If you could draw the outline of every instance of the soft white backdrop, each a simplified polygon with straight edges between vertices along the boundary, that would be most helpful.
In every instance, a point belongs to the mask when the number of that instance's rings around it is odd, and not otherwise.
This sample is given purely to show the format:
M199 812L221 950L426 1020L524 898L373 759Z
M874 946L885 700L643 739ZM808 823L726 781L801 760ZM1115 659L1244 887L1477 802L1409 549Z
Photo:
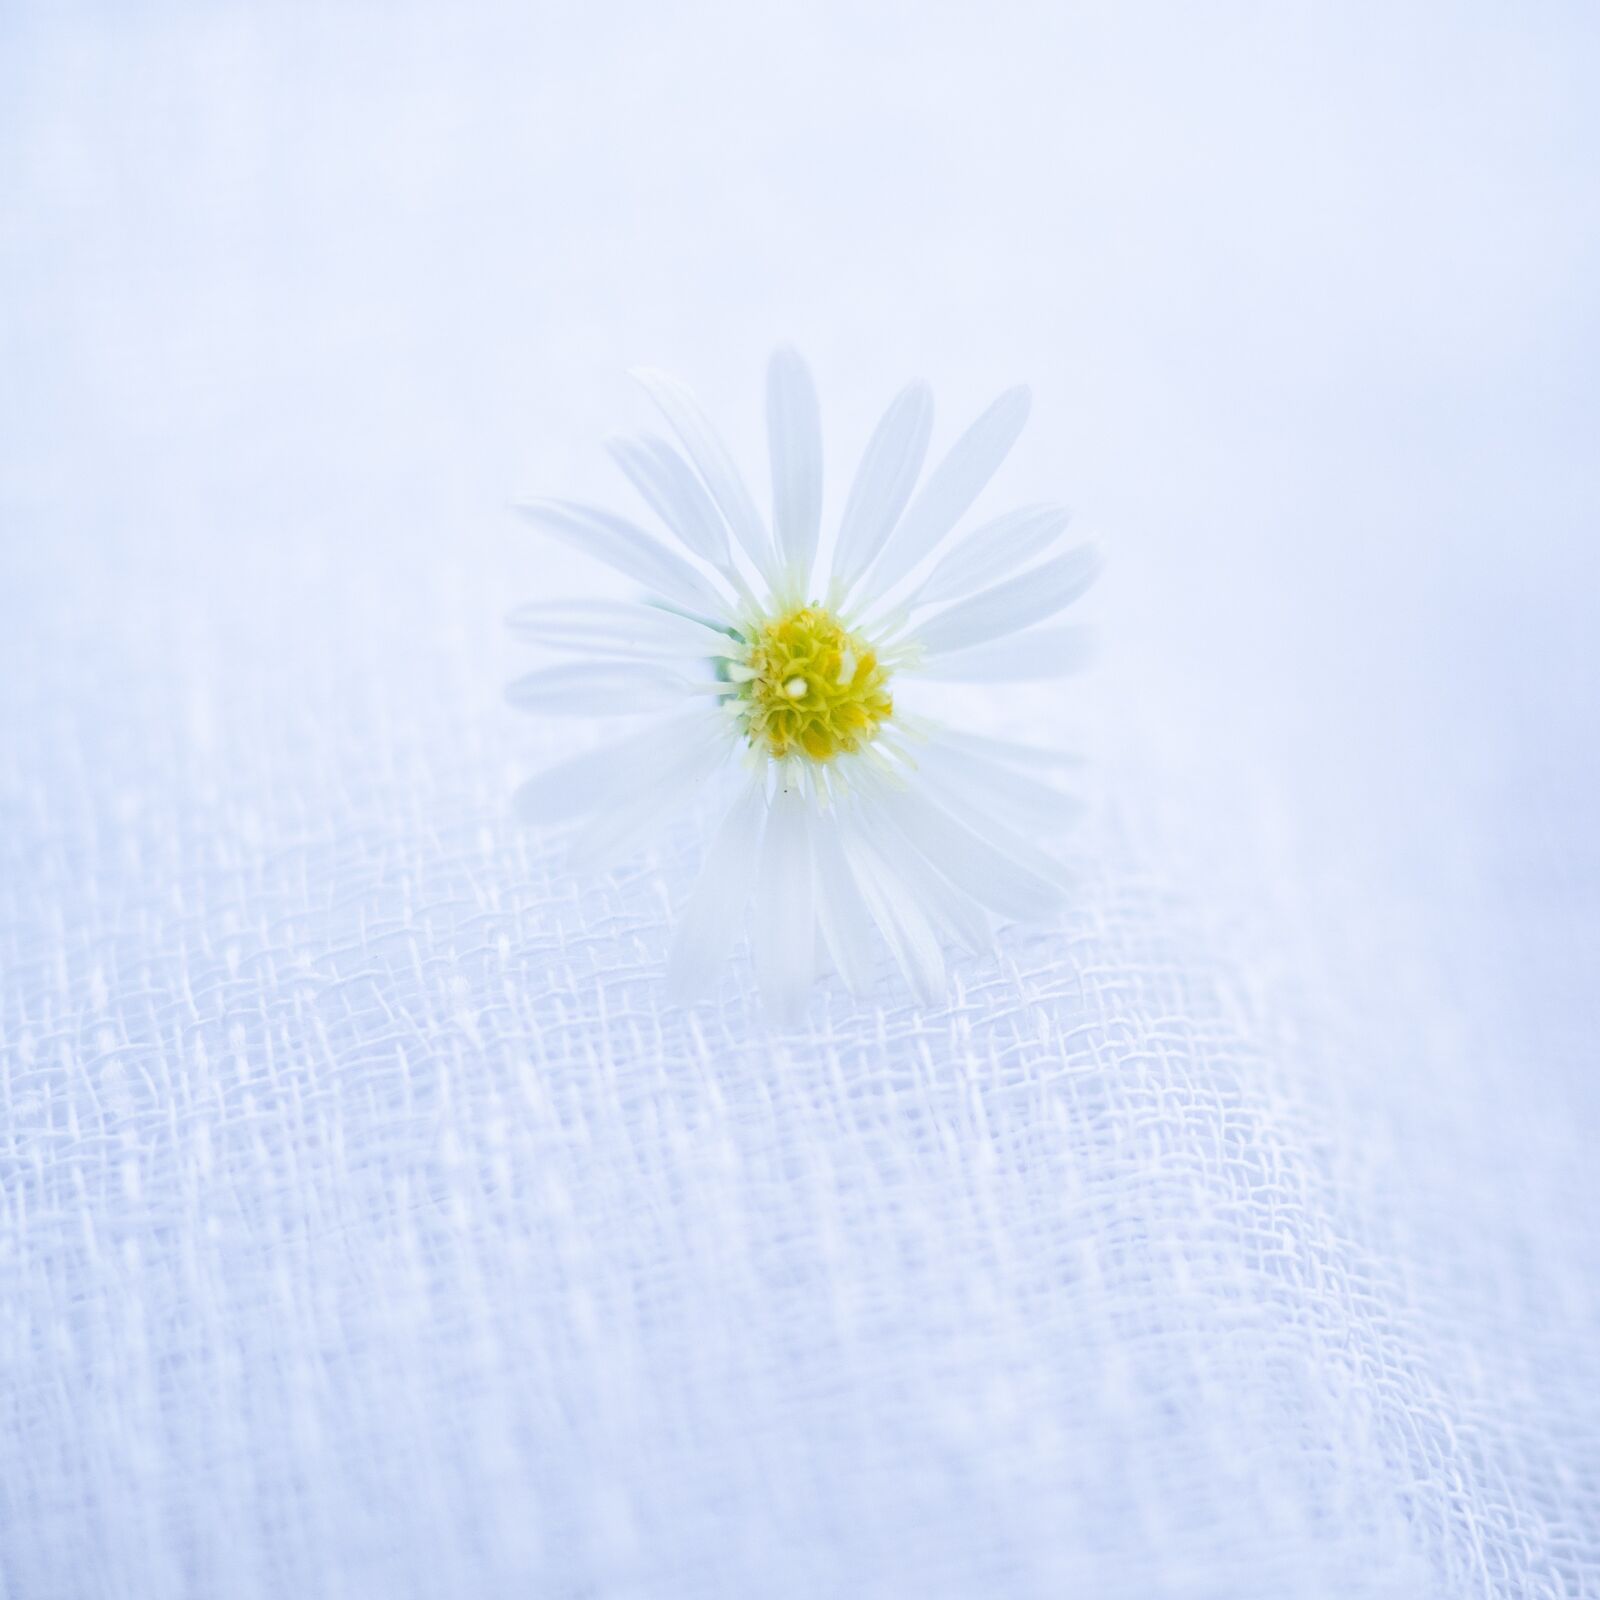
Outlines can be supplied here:
M0 1595L631 1595L1571 1596L1600 1594L1600 1086L1595 1071L1599 299L1600 21L1586 5L263 5L8 5L0 45ZM800 1035L766 1033L741 964L714 1003L678 1016L658 994L666 918L694 862L692 830L612 878L580 882L506 818L508 792L557 739L504 710L502 614L518 598L599 583L506 516L517 491L615 495L598 442L645 416L623 372L650 363L693 382L761 488L761 368L784 337L810 355L822 389L833 508L877 410L909 375L934 382L944 440L1005 384L1034 384L1035 420L989 503L1064 496L1108 543L1101 668L1056 703L995 703L996 724L1046 720L1090 757L1080 896L1059 926L1009 937L999 964L961 964L950 1008L918 1015L891 986L865 1007L825 989Z

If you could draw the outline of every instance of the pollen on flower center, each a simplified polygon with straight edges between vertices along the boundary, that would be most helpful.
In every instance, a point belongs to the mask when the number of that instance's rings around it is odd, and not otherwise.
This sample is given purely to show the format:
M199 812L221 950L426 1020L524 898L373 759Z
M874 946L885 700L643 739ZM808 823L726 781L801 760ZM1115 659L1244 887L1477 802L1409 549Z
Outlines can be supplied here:
M890 674L867 641L847 630L834 615L821 607L806 605L760 621L747 631L748 649L734 672L736 706L751 744L776 758L799 756L823 763L842 753L854 752L873 739L881 723L893 713L893 701L887 687Z

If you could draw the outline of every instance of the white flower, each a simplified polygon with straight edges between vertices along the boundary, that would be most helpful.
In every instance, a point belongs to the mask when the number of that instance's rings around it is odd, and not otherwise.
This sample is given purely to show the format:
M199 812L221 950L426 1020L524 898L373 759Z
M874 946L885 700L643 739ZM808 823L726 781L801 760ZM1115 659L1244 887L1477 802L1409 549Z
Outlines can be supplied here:
M531 672L509 688L513 704L540 712L643 717L622 739L548 769L518 791L525 820L577 825L578 860L596 861L625 853L724 774L739 778L675 935L668 977L684 999L702 990L733 948L753 896L753 954L762 995L779 1020L792 1021L803 1005L823 950L854 991L874 981L881 939L920 998L942 990L947 938L980 953L991 947L990 914L1025 920L1048 915L1060 899L1060 869L1029 835L1059 826L1065 799L1042 776L1052 765L1048 753L949 728L903 703L916 680L1015 681L1058 677L1083 661L1085 630L1043 624L1083 593L1098 571L1092 545L1054 553L1068 518L1057 506L1033 506L998 517L938 552L1020 435L1031 403L1024 387L1005 392L967 429L914 495L932 431L932 394L920 381L901 391L875 429L851 488L825 575L815 581L822 503L822 458L816 389L800 356L780 348L767 374L774 531L769 532L730 456L686 387L655 371L637 374L682 446L651 437L613 443L615 461L682 547L682 553L609 511L553 500L520 507L542 527L644 585L639 602L543 602L520 607L509 620L517 633L577 659Z

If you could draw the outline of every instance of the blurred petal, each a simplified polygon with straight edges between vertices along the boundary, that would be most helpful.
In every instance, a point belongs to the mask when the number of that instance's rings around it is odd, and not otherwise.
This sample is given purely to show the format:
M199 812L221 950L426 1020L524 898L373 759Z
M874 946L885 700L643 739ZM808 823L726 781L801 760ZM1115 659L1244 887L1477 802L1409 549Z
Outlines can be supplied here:
M650 395L678 437L737 540L769 584L775 576L771 540L737 467L689 388L665 374L649 369L637 369L633 375Z
M1063 677L1081 671L1093 657L1096 636L1092 627L1073 623L1009 634L975 647L936 655L919 668L919 676L937 680L1007 682L1035 681Z
M991 584L1048 549L1068 524L1069 514L1063 507L1043 505L1019 509L992 520L959 541L943 556L909 603L916 607L970 595L976 587Z
M647 503L691 552L724 571L732 565L725 521L700 479L678 451L664 440L645 435L636 440L618 439L608 442L607 450Z
M964 805L993 820L1048 839L1075 821L1083 812L1083 803L1075 796L1033 776L939 740L918 752L918 770L944 802Z
M954 605L915 626L912 636L930 657L943 651L964 649L1010 632L1018 631L1065 608L1084 593L1099 573L1101 562L1098 547L1086 544Z
M886 592L938 546L994 475L1017 439L1029 414L1032 396L1024 385L1003 393L962 435L927 481L875 564L869 578L878 594Z
M918 380L900 392L877 425L859 467L841 521L833 564L835 580L848 589L881 551L909 499L924 462L932 426L933 402L929 386Z
M610 796L609 804L597 808L572 842L573 865L583 869L606 866L626 857L662 828L667 821L690 806L710 776L731 757L733 746L720 729L718 735L689 740L669 752L665 759Z
M757 878L753 949L757 980L764 1000L779 1024L788 1027L799 1021L814 974L816 929L809 830L810 814L807 798L797 788L787 789L780 785L770 804Z
M512 682L506 690L508 701L518 709L553 715L626 715L683 705L693 689L685 679L655 666L637 662L596 661L563 664L533 671Z
M837 827L825 818L813 827L812 834L819 920L828 950L844 984L853 994L862 994L870 988L877 963L872 918L844 852Z
M749 783L723 819L707 853L701 873L677 927L668 966L668 986L681 1001L689 1001L704 992L733 947L741 927L741 916L752 892L763 823L767 811L763 776Z
M527 603L514 609L507 617L507 626L521 639L552 649L599 655L692 659L729 654L739 646L725 628L639 601L565 600Z
M774 526L780 563L787 578L803 596L814 562L820 524L823 474L820 414L813 379L803 359L792 348L782 347L770 359L767 388L769 444L773 489Z
M976 828L939 806L922 793L910 792L895 796L885 804L897 828L954 883L980 903L1016 920L1044 919L1057 910L1063 895L1060 886L1010 854L1000 842L1010 843L1003 830L987 825Z
M1077 768L1083 766L1083 758L1076 753L1054 747L1036 745L943 727L938 734L936 748L946 748L956 755L966 754L983 762L1025 767L1035 770L1065 767Z
M513 800L521 821L537 824L556 824L574 821L627 797L641 786L653 784L660 773L672 766L685 749L700 747L719 735L725 744L728 736L712 715L690 713L555 764L521 785Z
M950 938L974 954L981 954L992 946L992 931L982 906L956 884L929 858L918 851L899 828L890 811L875 809L870 821L863 817L864 830L879 854L908 890Z
M525 516L575 548L633 578L655 594L702 613L721 615L729 603L707 578L649 534L623 518L602 509L564 501L540 500L519 505L517 509Z
M945 985L944 959L935 931L913 896L856 827L849 826L841 818L841 839L861 895L896 961L917 997L926 1004L938 998Z

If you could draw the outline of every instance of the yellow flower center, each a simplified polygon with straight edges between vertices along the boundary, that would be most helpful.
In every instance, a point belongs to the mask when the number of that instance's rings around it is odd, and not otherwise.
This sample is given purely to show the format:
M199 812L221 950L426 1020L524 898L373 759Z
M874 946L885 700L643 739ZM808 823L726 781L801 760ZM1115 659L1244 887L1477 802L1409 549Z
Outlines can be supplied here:
M843 627L829 611L808 604L763 621L747 633L750 645L736 675L744 728L751 743L777 759L795 755L824 763L842 752L854 752L872 740L881 722L891 715L894 704L887 688L890 674L869 644Z

